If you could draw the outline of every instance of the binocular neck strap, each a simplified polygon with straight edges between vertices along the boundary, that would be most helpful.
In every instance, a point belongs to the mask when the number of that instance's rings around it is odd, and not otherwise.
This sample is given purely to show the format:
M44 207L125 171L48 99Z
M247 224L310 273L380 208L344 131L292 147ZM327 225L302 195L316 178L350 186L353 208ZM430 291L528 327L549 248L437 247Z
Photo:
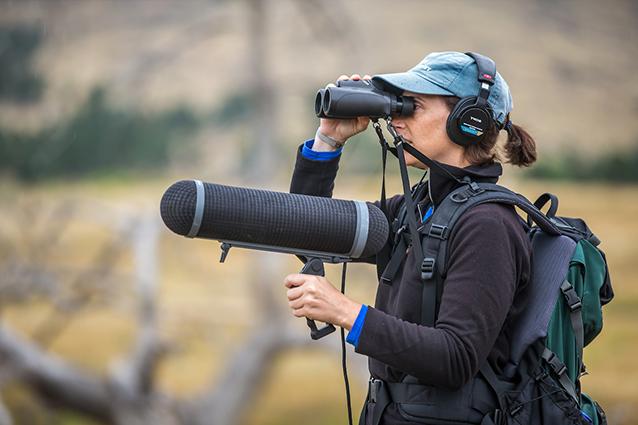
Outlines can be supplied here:
M393 142L396 149L397 157L399 161L400 171L404 194L404 201L406 204L407 219L413 248L416 250L417 258L423 258L423 251L419 234L415 212L416 208L412 196L407 167L405 160L404 151L405 141L402 136L397 133L392 123L391 117L386 118L387 124L387 128L393 138ZM420 264L417 260L417 270L420 274Z
M404 150L421 162L429 167L430 169L435 168L445 174L451 179L455 181L460 184L465 184L466 182L453 174L439 163L431 159L408 143L403 143ZM388 129L394 138L394 143L396 147L399 139L404 142L404 140L401 135L398 134L392 125L390 120L388 123Z
M392 136L394 147L389 146L383 134L382 129L377 119L372 120L374 129L377 134L382 150L382 181L380 206L384 214L388 217L385 184L387 153L389 150L398 159L404 194L404 201L406 203L408 226L412 240L412 244L419 258L423 257L423 252L421 242L419 235L419 229L415 213L416 209L411 189L407 167L404 155L404 150L430 168L435 168L461 184L466 183L454 175L437 162L429 158L405 141L392 124L392 117L386 117L387 129Z
M389 150L396 157L396 149L389 146L385 138L381 127L377 119L372 119L373 127L378 137L382 150L382 183L381 188L380 207L387 219L388 217L386 194L386 187L385 183L386 171L387 154Z

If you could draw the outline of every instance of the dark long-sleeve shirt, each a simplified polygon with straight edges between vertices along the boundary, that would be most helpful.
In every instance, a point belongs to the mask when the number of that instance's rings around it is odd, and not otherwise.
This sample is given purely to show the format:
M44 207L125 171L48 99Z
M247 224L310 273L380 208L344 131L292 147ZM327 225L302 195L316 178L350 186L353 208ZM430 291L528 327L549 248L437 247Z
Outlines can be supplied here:
M444 280L438 316L434 328L420 325L422 282L415 265L422 261L410 248L398 273L390 284L378 283L375 306L368 308L356 348L357 352L368 356L371 376L391 382L400 382L407 374L416 377L422 384L445 388L459 388L474 376L484 361L488 361L498 372L510 357L511 325L522 310L525 300L524 292L530 277L530 243L513 207L490 203L477 206L466 212L456 224L450 236L448 250L448 272ZM291 184L291 192L331 197L340 157L325 161L313 160L302 156L300 148ZM458 177L469 176L478 181L496 182L502 171L500 164L496 163L484 166L472 166L463 169L442 165ZM434 168L430 172L428 195L435 205L458 186L457 182ZM404 196L398 195L388 199L388 212L392 221L400 206Z

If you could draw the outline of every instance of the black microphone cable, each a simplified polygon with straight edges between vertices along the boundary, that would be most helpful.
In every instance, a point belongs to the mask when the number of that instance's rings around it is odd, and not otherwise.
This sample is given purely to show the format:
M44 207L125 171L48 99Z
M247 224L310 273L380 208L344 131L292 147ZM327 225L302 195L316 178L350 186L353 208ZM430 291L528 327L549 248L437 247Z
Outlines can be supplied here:
M349 381L347 371L347 360L345 340L345 331L342 326L340 331L341 335L342 364L342 366L345 387L346 393L346 397L348 417L348 424L353 425L352 416L351 398L350 391ZM341 289L341 293L345 295L345 283L347 267L347 263L345 261L342 268Z

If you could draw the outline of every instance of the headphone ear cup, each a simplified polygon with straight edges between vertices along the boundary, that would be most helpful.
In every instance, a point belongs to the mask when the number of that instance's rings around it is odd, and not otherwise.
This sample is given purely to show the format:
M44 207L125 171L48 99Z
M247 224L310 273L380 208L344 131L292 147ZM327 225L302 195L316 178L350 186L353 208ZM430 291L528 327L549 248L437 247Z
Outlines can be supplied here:
M474 141L461 132L459 119L467 109L476 103L477 97L466 97L459 100L449 115L446 124L446 130L449 138L455 143L461 146L466 147Z
M446 128L448 135L453 142L464 147L480 142L492 123L492 117L491 110L487 107L477 105L477 97L468 97L460 100L450 114L446 124Z

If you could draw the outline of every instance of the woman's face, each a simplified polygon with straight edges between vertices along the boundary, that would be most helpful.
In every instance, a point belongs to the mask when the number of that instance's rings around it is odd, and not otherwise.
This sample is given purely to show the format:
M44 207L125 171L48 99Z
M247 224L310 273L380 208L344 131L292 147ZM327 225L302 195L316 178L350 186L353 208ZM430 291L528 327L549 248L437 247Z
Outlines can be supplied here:
M406 141L431 159L462 168L469 165L464 156L464 148L453 143L449 138L446 131L446 124L450 111L442 96L416 94L404 91L403 95L414 97L415 101L414 113L408 117L393 117L393 124L397 131ZM406 151L405 156L406 164L423 169L428 168Z

